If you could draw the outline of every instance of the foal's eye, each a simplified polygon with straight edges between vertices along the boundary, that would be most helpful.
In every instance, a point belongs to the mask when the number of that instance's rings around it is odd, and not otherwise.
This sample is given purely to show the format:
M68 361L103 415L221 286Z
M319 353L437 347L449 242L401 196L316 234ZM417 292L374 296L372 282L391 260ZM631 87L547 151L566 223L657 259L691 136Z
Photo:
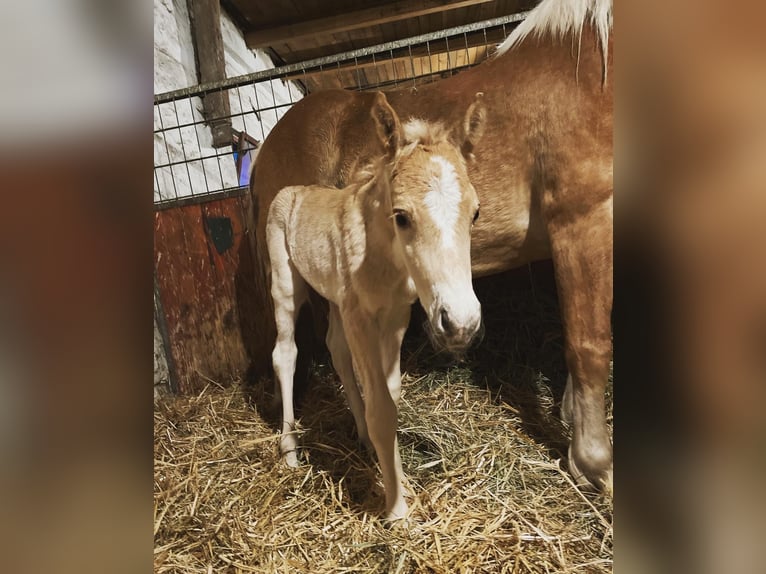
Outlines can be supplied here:
M478 220L479 216L479 209L477 208L473 217L473 223L474 223Z
M396 224L399 228L404 229L408 228L411 224L410 218L407 213L401 210L394 210L394 216Z

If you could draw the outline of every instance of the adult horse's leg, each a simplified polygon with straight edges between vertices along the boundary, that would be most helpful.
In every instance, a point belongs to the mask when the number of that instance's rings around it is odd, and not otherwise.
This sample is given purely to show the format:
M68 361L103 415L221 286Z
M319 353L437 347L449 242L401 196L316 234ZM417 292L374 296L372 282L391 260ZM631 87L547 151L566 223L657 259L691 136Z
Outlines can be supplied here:
M326 342L331 354L333 366L338 374L342 384L356 424L359 439L369 451L373 453L373 447L370 441L365 418L365 408L354 373L352 357L348 345L337 305L329 303L329 321Z
M570 471L579 484L589 483L612 491L612 449L605 418L605 389L608 378L612 347L611 343L612 273L612 204L610 198L574 220L564 217L549 220L548 226L565 336L565 351L569 374L562 404L562 417L571 422L573 435L569 450Z
M364 389L366 406L365 415L371 441L375 448L383 477L385 493L385 517L392 520L404 517L408 508L404 497L402 469L396 434L397 426L397 406L389 390L387 371L384 367L382 348L389 348L393 334L380 328L374 319L359 313L344 313L342 317L348 343Z
M571 373L568 375L565 390L562 399L560 415L563 421L571 425L573 422L573 386Z

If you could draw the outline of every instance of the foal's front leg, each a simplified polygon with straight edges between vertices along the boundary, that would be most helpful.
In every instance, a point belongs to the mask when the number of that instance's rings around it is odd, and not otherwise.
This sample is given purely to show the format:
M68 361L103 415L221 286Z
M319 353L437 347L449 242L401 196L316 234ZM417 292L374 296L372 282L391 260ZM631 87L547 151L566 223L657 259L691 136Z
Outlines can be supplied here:
M397 409L401 395L401 375L400 366L402 342L409 323L412 305L406 304L401 307L392 309L384 320L383 329L388 335L382 338L381 344L382 354L382 361L387 387ZM406 484L406 477L403 471L400 454L398 447L398 438L395 442L395 470L401 484L405 496L412 495Z
M350 349L358 369L365 395L365 417L371 441L375 448L383 477L385 493L385 515L387 519L396 519L403 518L408 510L403 485L404 479L396 434L397 426L397 405L389 387L394 381L388 377L392 374L390 361L391 355L390 351L396 344L398 333L382 327L388 327L387 321L380 322L372 317L359 312L343 314L343 323ZM400 383L397 381L395 385L397 396ZM398 375L398 358L396 371Z

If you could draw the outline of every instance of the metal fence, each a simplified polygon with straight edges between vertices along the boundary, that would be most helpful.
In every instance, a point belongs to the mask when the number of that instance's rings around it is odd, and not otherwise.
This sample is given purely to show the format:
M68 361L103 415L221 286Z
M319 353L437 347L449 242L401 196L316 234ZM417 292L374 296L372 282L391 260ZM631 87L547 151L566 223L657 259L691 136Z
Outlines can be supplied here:
M217 82L155 95L154 101L154 174L155 206L159 209L174 205L200 201L209 196L223 197L241 192L246 185L255 150L283 114L306 93L320 87L337 87L361 90L386 89L409 86L415 87L458 72L483 61L512 29L512 24L523 20L527 12L510 15L321 58L283 66ZM229 114L218 117L204 117L202 98L221 93L228 101ZM231 145L214 148L211 128L223 122L231 126Z

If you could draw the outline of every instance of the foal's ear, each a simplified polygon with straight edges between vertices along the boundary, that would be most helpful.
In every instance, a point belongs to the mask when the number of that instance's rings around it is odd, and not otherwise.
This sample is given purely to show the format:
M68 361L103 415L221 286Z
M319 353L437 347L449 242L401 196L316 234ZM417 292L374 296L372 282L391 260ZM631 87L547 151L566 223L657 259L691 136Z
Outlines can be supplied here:
M475 146L481 138L484 132L486 121L486 107L483 100L484 92L477 92L475 101L469 106L464 119L462 129L462 141L458 142L462 152L466 158L473 159L473 150Z
M389 157L393 157L400 147L403 140L403 135L401 125L398 116L388 102L383 92L377 92L371 110L371 114L376 126L377 133Z

